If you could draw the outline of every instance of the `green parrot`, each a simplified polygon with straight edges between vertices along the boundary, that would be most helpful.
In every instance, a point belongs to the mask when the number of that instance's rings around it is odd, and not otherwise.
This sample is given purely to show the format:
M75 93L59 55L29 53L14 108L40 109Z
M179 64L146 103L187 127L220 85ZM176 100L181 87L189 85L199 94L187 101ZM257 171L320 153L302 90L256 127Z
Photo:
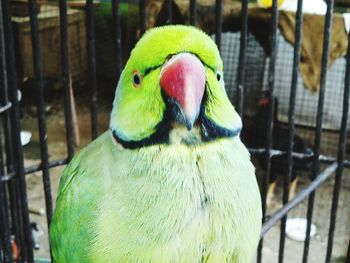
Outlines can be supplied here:
M215 262L250 262L258 244L261 228L261 199L249 153L240 140L241 120L226 95L223 77L223 65L217 47L210 37L200 30L189 26L178 25L160 27L149 30L138 42L125 66L118 83L110 119L110 128L76 155L65 169L60 182L55 211L50 229L50 240L53 258L56 263L75 262L113 263L118 262L176 263Z

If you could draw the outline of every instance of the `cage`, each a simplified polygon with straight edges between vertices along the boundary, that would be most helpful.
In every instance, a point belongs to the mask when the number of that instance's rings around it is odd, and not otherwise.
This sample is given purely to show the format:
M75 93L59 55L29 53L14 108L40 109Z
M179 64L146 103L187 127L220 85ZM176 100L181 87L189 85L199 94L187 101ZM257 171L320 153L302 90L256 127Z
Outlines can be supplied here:
M345 16L335 13L333 0L328 0L325 15L303 14L301 6L306 0L298 0L296 12L288 12L278 9L277 0L272 1L271 9L262 9L247 0L237 1L178 0L100 1L21 1L2 0L0 7L0 56L1 60L0 139L0 262L50 262L48 231L52 217L60 174L76 152L107 129L116 83L133 46L148 28L165 24L190 24L200 28L212 36L219 48L223 60L226 92L243 120L244 126L241 137L249 148L259 181L263 204L263 228L256 258L256 262L350 262L350 170L348 136L349 79L350 54L348 46L348 35L344 27ZM296 242L288 233L287 219L306 218L305 242ZM31 133L30 144L25 142L26 131ZM317 225L317 234L313 235L313 225ZM294 193L288 194L293 187Z

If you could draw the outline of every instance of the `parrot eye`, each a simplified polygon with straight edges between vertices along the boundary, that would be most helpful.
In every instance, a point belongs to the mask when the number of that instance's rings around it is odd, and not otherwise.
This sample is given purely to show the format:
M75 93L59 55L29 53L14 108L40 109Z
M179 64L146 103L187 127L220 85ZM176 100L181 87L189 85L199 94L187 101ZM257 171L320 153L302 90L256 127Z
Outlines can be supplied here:
M133 84L135 88L138 88L141 84L142 80L142 76L141 75L138 71L134 71L133 74Z
M217 71L216 76L218 81L222 80L221 79L221 72L219 71Z

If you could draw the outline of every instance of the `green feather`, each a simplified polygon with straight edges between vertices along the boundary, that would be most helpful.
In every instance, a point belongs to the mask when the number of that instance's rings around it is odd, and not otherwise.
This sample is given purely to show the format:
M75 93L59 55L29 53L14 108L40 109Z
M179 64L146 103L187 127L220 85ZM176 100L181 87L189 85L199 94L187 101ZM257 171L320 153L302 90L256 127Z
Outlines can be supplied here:
M220 140L196 147L188 147L184 145L161 145L142 148L138 150L125 150L115 144L109 130L101 136L80 153L68 166L62 177L55 215L51 227L51 244L56 262L92 262L96 263L125 262L248 262L254 253L259 239L261 220L260 198L253 167L249 160L249 154L238 138Z
M241 129L241 120L226 96L223 79L218 80L215 75L222 70L222 62L215 44L206 34L192 27L182 26L167 26L149 31L139 42L133 51L119 81L111 115L110 129L77 154L64 171L60 182L55 211L50 230L50 239L54 261L58 263L72 262L91 263L140 262L144 263L217 262L249 262L254 254L259 240L261 225L261 207L259 191L249 154L238 136L215 138L211 141L200 141L198 129L192 133L183 128L174 126L171 131L170 142L132 149L123 148L113 137L113 131L124 141L139 141L154 134L166 111L166 106L159 87L159 78L161 67L170 55L182 52L189 52L198 56L205 66L206 76L206 90L204 112L206 118L220 128L231 130ZM132 77L135 70L143 76L140 86L133 86ZM196 143L190 145L181 142L185 130Z
M240 117L235 110L228 98L225 89L223 81L221 82L217 81L216 74L209 70L207 70L207 87L206 91L207 95L207 100L205 106L205 114L207 118L215 123L219 126L233 131L240 130L242 126Z

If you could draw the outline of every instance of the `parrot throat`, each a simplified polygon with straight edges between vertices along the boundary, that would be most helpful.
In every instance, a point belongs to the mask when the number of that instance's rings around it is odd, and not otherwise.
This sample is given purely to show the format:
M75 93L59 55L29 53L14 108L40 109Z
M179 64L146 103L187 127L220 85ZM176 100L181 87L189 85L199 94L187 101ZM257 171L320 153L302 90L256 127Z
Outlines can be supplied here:
M163 98L166 103L166 109L162 119L155 128L155 132L150 136L138 141L127 141L120 138L115 130L111 129L112 134L115 140L125 148L130 149L135 149L148 146L160 144L183 144L191 147L209 142L221 138L225 138L239 136L241 129L231 130L221 127L204 115L205 107L206 95L204 95L199 115L193 128L190 131L176 120L179 115L177 107L173 104L171 99L164 94L162 94Z

